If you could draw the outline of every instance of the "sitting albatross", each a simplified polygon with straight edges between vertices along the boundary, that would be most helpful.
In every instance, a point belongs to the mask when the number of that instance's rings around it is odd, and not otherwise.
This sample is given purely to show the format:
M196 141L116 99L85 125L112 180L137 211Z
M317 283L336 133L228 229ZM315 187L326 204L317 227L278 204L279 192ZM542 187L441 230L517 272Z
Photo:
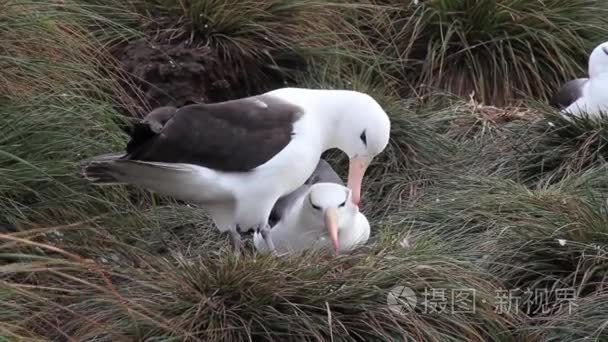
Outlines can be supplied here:
M351 191L342 185L333 183L318 183L313 185L305 192L301 194L282 220L277 223L269 232L275 248L275 252L279 254L286 254L295 253L307 249L315 249L332 247L336 254L350 250L358 245L365 243L368 239L370 234L370 225L366 218L351 201ZM266 251L270 249L259 233L254 233L254 245L258 251Z
M290 207L295 203L300 196L307 192L310 187L314 184L323 182L341 184L339 185L344 185L342 180L327 161L320 159L312 175L307 179L305 183L294 191L280 198L275 204L271 212L269 219L269 225L272 227L285 216Z
M235 250L240 252L241 242L240 233L254 229L259 231L270 249L275 250L269 235L268 218L273 207L279 198L295 190L304 183L313 172L323 152L333 148L341 149L349 158L348 186L352 191L352 203L358 206L361 196L361 184L367 167L375 156L385 149L389 141L390 119L382 108L371 96L364 93L346 90L324 90L293 88L282 88L256 96L218 103L187 105L176 110L158 133L133 137L124 155L111 159L105 155L87 162L83 169L83 176L95 184L129 184L201 206L208 212L220 232L230 232Z
M563 86L559 90L552 98L550 102L553 106L560 108L562 114L570 114L576 116L580 116L585 113L591 117L596 117L603 113L608 113L608 41L596 47L590 55L588 68L589 78L580 78L569 81Z

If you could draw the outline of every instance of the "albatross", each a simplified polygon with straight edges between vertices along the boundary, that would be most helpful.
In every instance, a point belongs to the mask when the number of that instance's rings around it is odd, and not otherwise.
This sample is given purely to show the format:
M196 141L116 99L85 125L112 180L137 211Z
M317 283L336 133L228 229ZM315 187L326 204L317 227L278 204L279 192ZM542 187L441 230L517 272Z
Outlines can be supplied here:
M335 148L344 152L349 159L347 187L352 191L351 201L357 207L361 199L361 187L366 169L376 155L380 154L388 144L390 132L390 118L375 99L366 93L349 90L329 90L294 88L282 88L259 95L224 102L183 106L167 116L161 114L164 124L159 131L132 136L125 153L113 158L104 155L86 162L82 170L83 176L94 184L128 184L200 206L208 213L220 231L230 233L234 250L238 254L241 248L241 233L252 230L259 232L271 251L275 248L270 238L268 220L271 210L278 199L300 187L313 172L323 152Z
M560 108L562 114L570 114L576 116L580 116L586 114L592 117L597 117L603 112L608 112L608 41L596 47L592 52L589 58L588 68L589 78L580 78L569 81L560 88L552 98L550 102L553 106Z
M274 244L275 252L281 255L295 253L307 249L316 249L332 247L336 254L348 251L368 240L370 233L370 225L366 218L351 201L351 191L345 186L334 183L315 183L306 192L301 194L282 220L277 223L270 231L270 235ZM254 245L258 251L269 251L268 246L259 233L254 233Z

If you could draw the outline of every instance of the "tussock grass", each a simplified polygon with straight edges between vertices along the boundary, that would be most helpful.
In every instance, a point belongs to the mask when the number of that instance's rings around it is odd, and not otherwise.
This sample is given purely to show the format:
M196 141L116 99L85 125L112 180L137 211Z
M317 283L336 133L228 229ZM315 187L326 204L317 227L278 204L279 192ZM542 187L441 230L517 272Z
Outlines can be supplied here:
M548 306L555 304L556 289L567 289L581 299L605 287L605 275L608 268L606 249L608 245L608 221L605 191L605 167L581 175L572 176L559 183L541 186L531 189L514 181L497 178L472 178L452 177L438 184L436 192L428 191L424 204L416 208L395 216L396 221L409 223L413 229L431 230L442 232L452 238L454 233L466 242L459 247L473 256L487 271L505 282L506 289L520 291L518 296L525 296L524 291L547 291L551 297L547 301ZM539 315L538 303L530 304L522 299L519 303L527 315ZM557 313L549 309L543 317ZM526 298L532 302L536 298Z
M380 43L382 51L390 54L401 63L403 70L404 87L422 91L437 88L464 96L474 93L476 99L486 104L500 105L519 98L531 96L546 99L564 80L581 76L585 73L588 54L595 46L605 40L608 24L607 19L608 7L605 2L597 0L581 0L571 1L557 0L541 1L507 0L459 1L441 0L413 2L407 1L375 0L370 3L384 6L385 11L375 11L375 25L372 30L384 44Z
M541 175L558 179L573 173L584 171L595 166L604 164L606 159L608 143L607 125L605 120L583 117L562 116L554 112L545 112L544 119L535 126L539 139L530 159L526 163L530 166L524 171L531 175Z
M580 119L566 121L549 109L525 102L506 108L497 106L522 90L542 98L560 77L578 73L584 54L597 37L590 26L603 25L599 15L604 10L597 1L546 1L543 9L536 2L500 1L491 7L487 1L427 1L417 6L383 0L381 7L301 1L262 0L240 2L212 0L127 2L78 0L59 4L27 3L1 4L0 37L8 43L0 47L0 116L0 334L8 339L43 340L354 340L509 341L570 340L605 337L608 225L608 178L604 161L604 123ZM118 112L138 107L132 95L142 97L123 76L107 51L141 38L146 44L162 37L186 47L210 45L220 53L209 58L233 63L225 73L243 74L245 85L269 76L259 70L276 70L282 77L296 71L293 81L299 86L361 90L375 96L392 118L391 144L367 171L363 211L373 225L369 244L336 259L315 251L281 259L254 252L248 240L248 251L239 260L231 254L227 237L219 235L202 210L126 188L94 189L77 178L77 163L90 156L122 149L126 139ZM497 292L517 288L547 288L551 304L557 303L556 289L574 289L577 307L573 313L554 308L545 313L517 311L498 313ZM415 310L396 314L388 307L387 296L396 285L412 288L418 300ZM475 290L475 312L450 312L450 305L459 289ZM425 312L424 292L445 290L448 312ZM446 91L402 99L404 85L422 83L429 85L447 84ZM345 156L331 151L328 156L339 173L346 173ZM505 82L505 89L479 81L485 73ZM522 65L531 52L538 62L520 74L515 67ZM462 99L449 94L472 90L478 95ZM492 62L509 55L508 64ZM467 309L471 303L458 302L458 308ZM381 51L369 51L368 40ZM463 84L453 81L464 74ZM552 75L538 79L542 71Z
M125 11L132 11L134 18L140 18L137 28L147 33L145 38L131 41L115 52L138 85L146 94L147 105L156 106L174 104L179 106L192 102L215 102L257 94L289 84L293 84L298 75L308 70L312 64L322 63L338 56L356 62L373 60L374 51L364 35L352 20L357 7L339 2L329 2L314 0L287 1L283 0L194 0L190 1L160 0L148 1L131 0L114 4ZM184 88L188 87L199 88L198 91L172 88ZM106 6L113 0L103 0Z
M86 17L86 11L74 5L55 6L36 3L7 3L2 12L0 35L4 43L0 50L0 62L2 66L0 77L1 115L0 134L0 223L18 230L19 224L62 222L71 218L83 219L81 213L94 214L112 206L112 202L77 179L77 162L94 154L114 149L125 137L119 126L120 120L115 108L129 105L130 99L114 78L117 74L104 48L106 40L92 28L104 24L95 19ZM115 30L126 35L131 31L107 24L106 35ZM113 192L114 200L125 196Z
M346 51L353 47L351 39L360 34L358 30L348 22L348 16L339 13L345 11L352 12L348 6L343 6L339 3L330 3L313 0L286 1L282 0L250 0L244 1L222 0L194 0L190 1L156 0L145 2L131 1L132 5L153 16L163 15L179 19L167 28L175 30L173 38L179 39L180 35L184 35L193 42L197 39L204 39L220 50L223 57L228 58L241 56L282 58L275 53L297 52L305 50L328 49L335 51Z
M0 49L0 61L3 71L0 75L0 95L15 100L29 100L35 96L49 92L56 93L69 90L98 99L110 100L109 95L117 104L126 105L129 100L124 94L124 90L116 86L113 79L118 71L113 68L113 61L105 49L117 41L130 39L137 36L138 32L102 17L96 15L86 7L68 2L62 5L19 2L3 2L0 25L3 45Z
M546 341L562 341L566 340L571 341L600 340L606 337L606 320L605 313L608 309L608 299L606 293L598 292L597 294L577 300L569 308L566 304L560 312L544 322L541 323L535 332L539 336Z
M577 175L604 164L606 157L606 144L605 121L584 117L564 117L545 104L530 103L523 113L525 118L497 125L492 125L487 131L468 127L467 132L478 131L462 140L465 153L470 158L464 157L471 165L475 164L477 169L486 174L504 177L532 186L545 182L556 183L572 175ZM470 154L465 150L473 150Z
M106 260L105 264L90 256L98 253L94 247L83 254L74 254L71 246L65 241L60 250L47 245L37 245L46 252L37 256L22 253L34 242L25 240L5 251L4 257L18 257L19 262L3 272L3 289L13 297L13 302L29 303L26 309L45 308L19 324L34 331L42 331L50 338L70 337L77 339L158 338L188 340L205 339L246 340L250 338L272 339L281 338L312 340L333 338L342 340L399 339L420 339L433 341L458 340L462 335L473 341L516 340L509 331L519 320L517 316L495 314L489 302L496 283L487 279L470 263L443 252L450 249L448 244L428 235L417 235L415 245L407 249L387 242L336 259L309 252L304 256L279 259L266 256L249 256L237 261L228 253L216 253L217 243L206 241L204 250L196 258L170 257L164 259L118 244L111 245L113 250L122 252L119 258ZM476 311L468 313L427 313L420 303L414 311L401 314L391 311L387 305L387 293L396 285L407 286L414 290L421 304L424 289L444 289L450 304L451 289L475 289ZM31 273L29 286L14 281L25 272ZM55 284L54 289L37 285L36 280ZM107 238L91 232L90 238L101 242ZM473 303L457 303L456 307L464 311ZM1 236L6 244L14 240L13 236Z

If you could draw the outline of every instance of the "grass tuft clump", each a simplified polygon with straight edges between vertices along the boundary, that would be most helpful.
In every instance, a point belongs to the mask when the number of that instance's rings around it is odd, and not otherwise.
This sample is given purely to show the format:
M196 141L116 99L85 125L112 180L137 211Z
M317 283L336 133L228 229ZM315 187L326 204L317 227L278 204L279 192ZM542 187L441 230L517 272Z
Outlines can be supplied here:
M572 301L571 304L565 304L560 311L548 319L541 321L539 325L534 328L534 335L543 340L548 342L567 341L577 341L596 340L600 341L608 335L608 327L605 314L608 310L608 295L603 291L587 297Z
M537 131L540 138L533 160L537 161L536 170L528 170L529 173L548 174L555 178L573 173L579 172L604 163L608 156L608 122L605 116L599 118L564 116L549 111L545 116L545 120L540 122L537 127Z
M501 128L492 140L482 140L483 153L492 162L486 162L487 168L492 168L502 175L532 185L544 182L557 182L571 175L576 175L604 164L608 155L608 133L606 121L600 118L564 116L545 106L534 105L530 108L536 112L535 118L529 121L518 122Z
M24 239L15 244L15 235L1 236L6 248L3 257L18 258L19 262L3 272L1 289L13 298L10 302L2 301L2 308L19 301L21 310L32 311L28 319L8 322L53 339L70 337L79 340L92 338L113 339L247 340L251 338L269 340L280 338L311 340L338 338L350 340L391 339L405 339L437 341L457 340L463 335L472 341L516 341L515 337L510 331L522 318L511 314L497 315L490 304L497 282L488 279L466 260L444 252L451 250L449 243L440 241L431 234L418 234L414 245L407 249L386 239L371 247L366 247L336 259L317 252L307 252L300 256L276 258L265 255L249 255L238 260L225 253L217 253L218 245L212 240L206 241L200 254L193 258L174 255L164 259L109 240L104 235L91 232L90 240L100 242L83 249L67 240L55 247L44 244L36 244L44 253L31 253L32 240ZM386 297L395 286L407 286L413 290L419 301L412 311L400 313L390 309ZM424 304L424 294L433 288L444 291L445 297L434 297L447 305ZM451 310L453 290L471 289L477 294L454 304ZM117 257L108 257L97 250L104 245L119 253ZM30 274L29 281L20 280L24 274ZM54 283L52 287L38 285Z
M0 225L15 229L22 224L26 226L33 221L40 223L65 222L74 219L82 219L84 215L102 212L113 202L78 179L77 162L92 155L117 148L125 138L116 109L129 104L130 99L114 77L118 75L104 47L108 40L90 28L105 24L106 34L128 35L130 31L122 26L101 23L95 16L87 18L87 11L72 3L54 6L36 3L3 5L5 10L0 13L0 37L4 43L0 50L0 63L2 67L0 78L0 116L0 179ZM110 191L116 200L124 196L119 192Z
M355 9L350 5L313 0L288 1L284 0L197 0L187 1L165 0L146 1L130 0L119 6L133 11L134 15L145 18L138 27L147 34L145 38L131 41L114 52L136 83L146 94L147 106L180 105L195 102L216 102L257 94L293 83L297 75L309 69L310 64L321 63L337 56L355 61L371 59L373 52L362 32L350 19Z
M608 178L605 165L606 133L603 121L559 118L553 110L522 104L500 108L520 91L542 97L562 77L577 73L598 33L589 27L604 24L605 6L593 0L526 2L516 0L395 2L371 0L362 5L320 3L315 0L227 0L155 1L76 0L49 5L36 2L0 5L0 37L7 43L0 47L0 185L0 338L36 340L307 340L524 341L605 338L606 276L608 269ZM77 177L78 162L94 155L122 149L126 140L118 110L238 97L281 84L291 76L297 86L362 90L376 98L392 118L390 145L367 170L362 211L370 221L372 232L368 244L338 258L314 251L281 258L255 253L247 236L247 251L238 259L232 254L227 236L221 236L201 209L162 198L162 205L146 192L119 187L97 190ZM530 312L526 302L513 303L520 311L501 312L497 293L515 289L547 289L551 310ZM417 299L415 308L391 311L390 292L398 286L410 287ZM443 92L403 98L404 84L420 89L421 83L460 94L477 93L465 100ZM576 311L567 313L558 307L557 289L573 289ZM325 156L344 177L347 160L332 150ZM109 50L134 77L124 79ZM381 51L369 51L368 40Z
M373 32L378 34L380 41L384 40L382 51L386 51L401 63L403 70L404 86L420 90L437 88L463 96L473 93L476 99L486 104L502 105L518 98L532 96L545 99L551 96L553 91L566 80L581 76L585 73L587 56L596 45L604 41L608 31L608 5L602 0L551 0L547 1L505 0L471 0L461 1L439 0L414 2L408 1L375 0L370 3L386 6L384 11L376 11L375 19L377 23Z
M555 301L556 289L569 289L581 298L602 289L608 267L607 249L608 243L608 211L606 205L604 167L588 174L573 176L559 183L531 189L517 182L495 178L473 178L451 177L437 183L437 191L428 190L423 204L400 215L396 215L395 220L411 224L412 229L432 230L453 238L455 234L464 242L460 247L462 251L472 256L476 263L504 282L506 289L526 291L547 290ZM532 316L538 314L538 307L528 305L523 299L519 304L525 313ZM550 297L548 305L553 304Z

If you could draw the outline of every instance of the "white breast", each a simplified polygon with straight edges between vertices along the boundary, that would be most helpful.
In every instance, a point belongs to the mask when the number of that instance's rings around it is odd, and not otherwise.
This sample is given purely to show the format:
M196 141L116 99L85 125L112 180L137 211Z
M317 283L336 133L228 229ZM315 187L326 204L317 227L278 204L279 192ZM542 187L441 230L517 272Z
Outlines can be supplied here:
M279 222L271 231L271 237L275 245L276 251L279 255L291 254L301 252L305 250L321 249L332 250L331 240L327 236L325 232L325 227L321 226L317 227L307 226L296 220L288 218ZM370 233L370 226L368 221L362 213L358 212L352 221L352 226L341 230L338 236L340 248L340 253L347 252L360 245L365 243L369 239ZM260 234L256 233L254 236L254 244L257 250L265 253L268 249ZM298 212L289 212L290 216L295 216ZM301 206L298 205L293 211L300 210Z
M353 226L349 229L344 231L344 233L340 232L339 236L340 246L340 252L345 252L351 250L356 247L362 244L366 243L369 238L370 234L370 225L366 217L362 213L358 212L354 220Z
M598 117L600 112L608 114L608 75L606 76L602 76L589 80L584 86L582 96L563 111L576 116L581 116L582 114L586 114L591 117Z

